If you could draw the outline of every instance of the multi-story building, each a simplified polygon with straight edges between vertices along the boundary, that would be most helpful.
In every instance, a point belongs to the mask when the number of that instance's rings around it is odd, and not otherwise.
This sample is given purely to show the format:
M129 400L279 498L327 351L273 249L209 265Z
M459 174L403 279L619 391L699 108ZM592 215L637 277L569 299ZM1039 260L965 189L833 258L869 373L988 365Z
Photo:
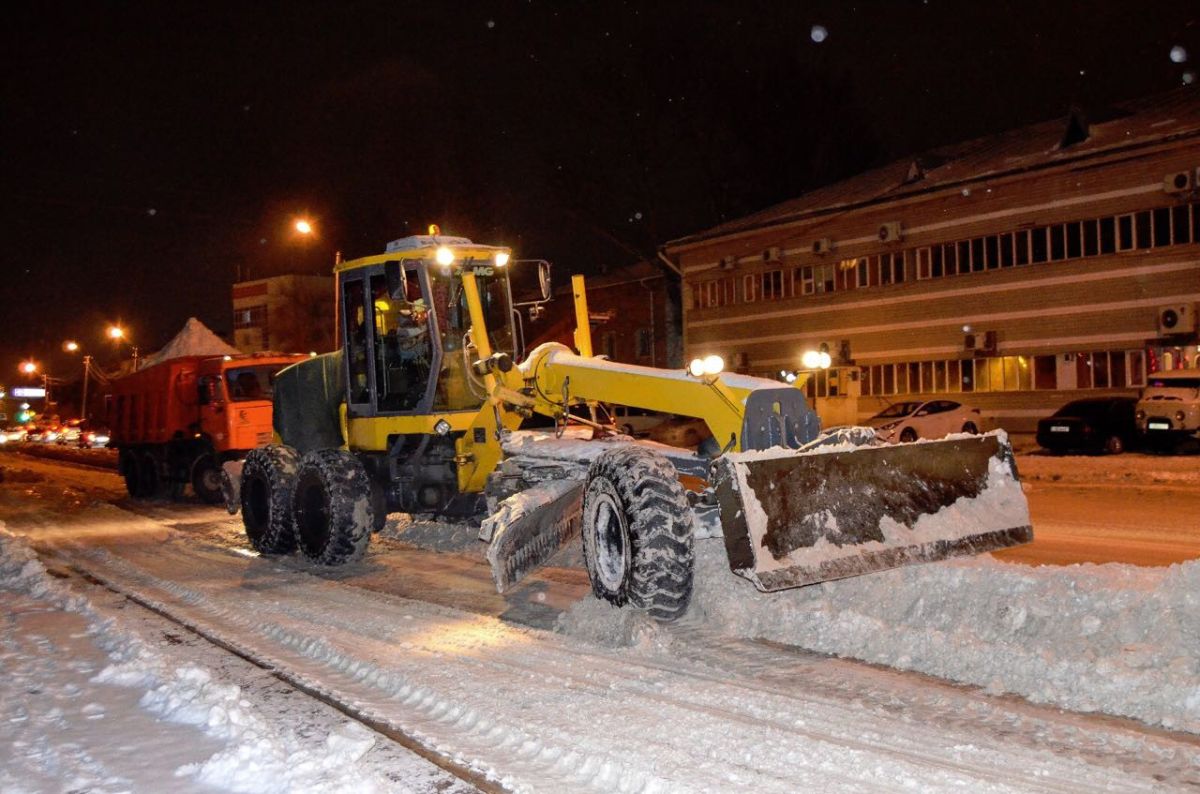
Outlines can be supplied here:
M799 369L804 351L824 347L840 370L843 391L862 391L856 413L864 418L893 401L956 393L1014 432L1029 432L1039 417L1083 394L1133 394L1151 371L1198 364L1197 317L1200 281L1200 90L1186 88L1086 117L1082 114L940 149L883 167L669 244L663 250L684 270L683 306L685 358L717 352L739 371L774 377ZM839 385L826 375L810 377L810 394L818 397ZM854 390L845 389L847 377L859 378Z
M234 345L244 352L323 352L332 349L334 336L334 282L332 276L284 275L235 283L232 288Z

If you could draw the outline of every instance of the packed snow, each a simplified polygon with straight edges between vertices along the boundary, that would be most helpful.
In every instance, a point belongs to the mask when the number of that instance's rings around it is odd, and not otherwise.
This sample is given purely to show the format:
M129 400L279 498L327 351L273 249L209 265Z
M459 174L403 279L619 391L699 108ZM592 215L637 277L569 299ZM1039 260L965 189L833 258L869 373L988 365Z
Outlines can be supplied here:
M895 791L1157 790L1200 785L1200 741L1168 731L1200 734L1200 562L1151 569L1120 565L1030 568L979 558L911 567L767 595L730 573L721 540L699 540L693 609L682 622L665 627L587 596L564 610L556 634L524 628L502 619L379 592L361 584L389 568L412 580L393 537L418 545L445 532L457 540L429 556L443 559L447 578L486 575L473 528L391 518L384 542L361 566L333 572L311 571L297 558L263 558L204 531L227 520L218 509L157 503L130 510L71 496L66 482L114 475L37 461L70 473L63 485L9 483L0 488L0 512L20 516L23 535L36 539L48 566L70 565L288 677L286 681L351 706L435 753L514 791L852 790ZM215 660L225 652L198 639L183 655L153 638L112 595L106 600L75 577L50 574L24 543L6 534L0 537L0 597L7 635L0 651L2 719L28 717L0 725L0 789L43 791L82 787L97 791L218 788L229 790L437 790L451 783L398 754L391 742L343 716L295 717L309 700L297 690L264 706L266 688L226 674ZM1141 722L1086 716L1095 711ZM140 742L163 751L131 752Z
M163 348L151 355L145 357L139 364L141 369L172 359L190 356L209 356L240 355L240 351L220 338L195 317L191 317L185 323L184 327Z

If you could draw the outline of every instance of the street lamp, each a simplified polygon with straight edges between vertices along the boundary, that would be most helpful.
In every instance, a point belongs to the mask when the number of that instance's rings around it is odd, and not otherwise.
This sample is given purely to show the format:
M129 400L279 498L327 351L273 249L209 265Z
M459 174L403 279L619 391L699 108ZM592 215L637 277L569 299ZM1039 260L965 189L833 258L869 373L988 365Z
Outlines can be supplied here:
M63 343L63 350L67 352L76 352L80 349L78 343L72 340L70 340Z
M38 365L32 360L28 360L21 363L19 366L19 371L26 375L32 375L36 373L38 369Z
M293 228L299 233L303 235L310 235L314 233L314 228L312 223L308 220L304 218L299 218L294 221Z
M133 366L135 371L137 369L138 353L138 347L129 342L126 331L118 325L114 324L107 327L106 332L107 337L118 344L123 343L129 344L132 350Z

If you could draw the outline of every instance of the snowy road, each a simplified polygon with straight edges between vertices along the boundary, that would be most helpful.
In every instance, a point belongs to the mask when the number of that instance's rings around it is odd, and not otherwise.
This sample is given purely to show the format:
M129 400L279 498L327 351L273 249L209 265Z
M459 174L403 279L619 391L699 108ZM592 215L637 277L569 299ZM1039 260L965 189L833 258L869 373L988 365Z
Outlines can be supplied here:
M417 741L430 751L518 791L806 790L1134 791L1200 786L1200 741L1111 717L1064 712L914 674L717 633L696 623L633 634L629 647L593 643L496 619L501 614L538 626L585 593L586 583L573 571L555 571L520 604L488 594L478 560L468 555L421 552L384 541L363 566L333 576L316 577L294 560L266 560L249 553L217 511L197 506L148 505L133 512L106 504L112 488L93 474L62 470L52 483L8 486L0 510L10 529L34 539L51 565L85 572L285 676Z

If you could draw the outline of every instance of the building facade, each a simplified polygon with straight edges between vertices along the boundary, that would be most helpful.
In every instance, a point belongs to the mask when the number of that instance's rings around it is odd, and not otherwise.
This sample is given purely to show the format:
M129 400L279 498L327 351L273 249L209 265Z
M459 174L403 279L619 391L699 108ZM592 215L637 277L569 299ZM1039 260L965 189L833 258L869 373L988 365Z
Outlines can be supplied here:
M1082 114L942 149L852 178L758 213L668 244L663 250L683 269L684 358L718 352L738 371L778 378L798 370L805 350L829 351L835 369L809 378L809 396L861 391L856 413L863 419L893 402L949 394L982 409L999 426L1021 433L1070 399L1101 394L1135 394L1150 371L1200 365L1196 316L1200 277L1200 91L1185 89L1124 105L1089 121Z
M332 276L285 275L236 283L232 289L234 346L246 353L273 351L289 353L302 352L326 352L334 347L334 281Z
M601 275L587 278L586 285L593 352L615 361L664 368L679 368L683 366L679 289L679 279L656 263L642 262ZM554 296L536 320L524 319L523 324L529 350L541 342L556 341L574 347L573 335L575 319L572 289L569 282L555 290Z

